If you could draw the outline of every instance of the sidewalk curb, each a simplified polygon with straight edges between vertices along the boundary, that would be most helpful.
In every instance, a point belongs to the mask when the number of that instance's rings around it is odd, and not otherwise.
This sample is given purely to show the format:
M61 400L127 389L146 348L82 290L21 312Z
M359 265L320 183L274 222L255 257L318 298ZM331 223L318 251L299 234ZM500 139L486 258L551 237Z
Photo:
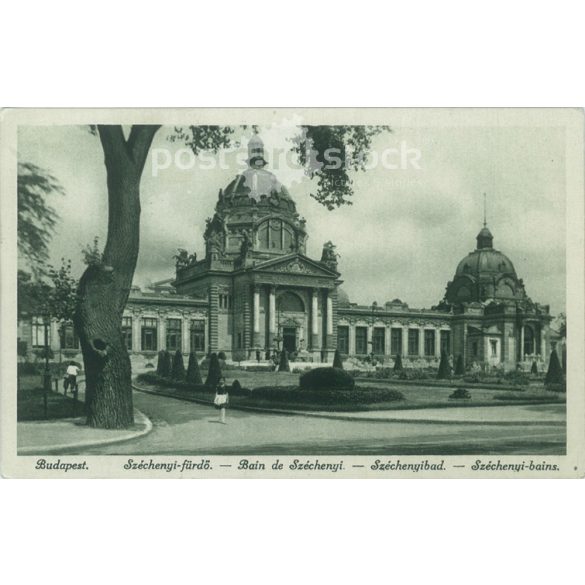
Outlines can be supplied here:
M321 412L299 411L294 411L278 409L272 409L250 406L234 405L230 404L229 409L287 416L298 416L357 422L382 423L440 424L459 425L478 424L494 426L559 426L564 427L566 423L562 421L511 421L457 420L423 419L391 418L378 418L359 416L350 416L346 414L333 414ZM171 398L213 407L212 402L189 396L182 396L166 392L161 392L144 389L133 384L133 389L147 394ZM526 403L532 406L533 403Z
M134 431L129 431L120 436L115 437L74 442L48 446L40 445L36 445L19 448L17 450L17 455L27 455L50 454L55 451L60 451L72 449L84 448L121 443L145 436L152 431L153 425L150 419L140 411L135 408L135 424L143 424L144 428ZM77 419L62 419L68 421L79 420Z

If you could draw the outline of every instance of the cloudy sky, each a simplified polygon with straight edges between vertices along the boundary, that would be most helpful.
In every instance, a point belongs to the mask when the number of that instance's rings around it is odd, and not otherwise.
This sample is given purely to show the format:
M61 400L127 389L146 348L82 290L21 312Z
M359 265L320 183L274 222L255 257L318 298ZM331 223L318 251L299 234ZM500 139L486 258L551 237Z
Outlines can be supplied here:
M475 248L475 238L483 222L483 192L487 194L488 224L494 236L494 247L509 255L533 300L550 304L553 312L565 311L565 181L564 130L556 127L432 128L398 127L374 139L373 150L378 159L386 149L409 148L421 153L417 164L391 170L379 163L365 173L354 173L354 204L329 212L309 196L314 185L280 153L290 146L288 140L298 129L289 124L260 129L272 169L291 192L300 213L307 219L309 256L319 259L323 243L331 239L337 246L344 287L352 301L367 304L375 300L380 304L398 297L413 307L430 307L441 299L460 259ZM206 218L212 216L218 192L238 173L245 150L233 148L214 163L189 157L182 145L168 141L173 128L162 128L155 138L142 180L141 250L134 282L140 285L173 276L173 255L179 246L204 255L203 232ZM98 138L78 126L21 127L19 134L19 161L31 162L49 170L63 184L67 195L50 197L61 218L50 252L56 265L62 256L72 259L78 275L83 269L80 250L97 236L104 245L107 223L106 171ZM390 162L398 162L401 157L390 154Z

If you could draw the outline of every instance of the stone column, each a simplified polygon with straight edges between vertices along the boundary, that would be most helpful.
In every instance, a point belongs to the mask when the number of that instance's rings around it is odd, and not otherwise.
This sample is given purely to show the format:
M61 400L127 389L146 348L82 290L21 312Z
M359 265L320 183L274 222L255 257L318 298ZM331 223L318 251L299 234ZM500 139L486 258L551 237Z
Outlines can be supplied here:
M253 287L253 306L252 310L253 316L253 336L252 345L254 349L259 347L260 337L260 291L257 285Z
M520 361L523 362L524 360L524 326L522 323L520 331Z
M367 332L366 349L366 353L369 354L373 352L373 324L371 324L367 326Z
M441 343L440 338L441 340L440 330L439 328L435 328L435 356L440 358L441 356Z
M166 349L166 320L164 315L158 315L158 324L157 328L158 332L158 350Z
M541 326L540 333L540 354L542 359L545 360L546 358L546 332L545 328Z
M51 350L55 352L61 349L60 324L55 320L51 320L49 328L49 346Z
M319 349L318 344L318 330L319 332L318 323L318 289L312 289L311 315L311 348L315 350Z
M388 356L392 354L391 341L391 335L392 325L390 324L385 324L385 355L389 355Z
M402 355L403 357L408 356L408 326L403 326L402 329Z
M350 324L348 330L348 337L349 335L348 344L348 354L351 356L355 355L355 326L354 324Z
M326 290L326 344L325 344L328 349L331 349L333 346L333 304L330 292Z
M275 287L270 285L268 300L269 298L268 307L269 318L268 335L267 346L270 350L274 344L274 339L276 332L276 312L275 291Z
M419 357L424 357L424 327L420 326L422 327L419 327Z
M142 329L142 318L140 314L131 314L132 320L132 352L138 352L142 350L141 327Z
M182 316L182 354L189 354L191 350L190 345L190 320L189 316Z

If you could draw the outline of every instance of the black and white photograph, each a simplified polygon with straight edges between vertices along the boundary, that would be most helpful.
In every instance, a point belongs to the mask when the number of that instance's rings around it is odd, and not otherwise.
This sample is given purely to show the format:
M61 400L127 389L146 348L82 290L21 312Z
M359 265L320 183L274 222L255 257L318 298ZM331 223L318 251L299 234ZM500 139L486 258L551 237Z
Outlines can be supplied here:
M13 446L20 473L156 477L313 476L350 477L514 475L568 476L583 475L581 338L567 336L579 316L566 284L581 277L584 265L567 266L583 245L570 238L571 220L581 218L583 112L569 109L219 110L5 111L3 143L3 190L10 189L17 212L13 265L17 296L13 314L13 376L3 375L2 396L16 405ZM6 153L8 121L16 149Z

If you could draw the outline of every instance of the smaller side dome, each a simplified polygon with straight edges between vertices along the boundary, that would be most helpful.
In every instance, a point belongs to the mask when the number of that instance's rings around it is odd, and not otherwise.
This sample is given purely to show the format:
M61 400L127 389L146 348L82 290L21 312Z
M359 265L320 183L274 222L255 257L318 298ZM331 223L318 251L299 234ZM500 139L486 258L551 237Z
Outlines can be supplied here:
M350 305L350 299L347 293L343 288L339 287L338 286L337 292L338 306L342 306L345 307Z

